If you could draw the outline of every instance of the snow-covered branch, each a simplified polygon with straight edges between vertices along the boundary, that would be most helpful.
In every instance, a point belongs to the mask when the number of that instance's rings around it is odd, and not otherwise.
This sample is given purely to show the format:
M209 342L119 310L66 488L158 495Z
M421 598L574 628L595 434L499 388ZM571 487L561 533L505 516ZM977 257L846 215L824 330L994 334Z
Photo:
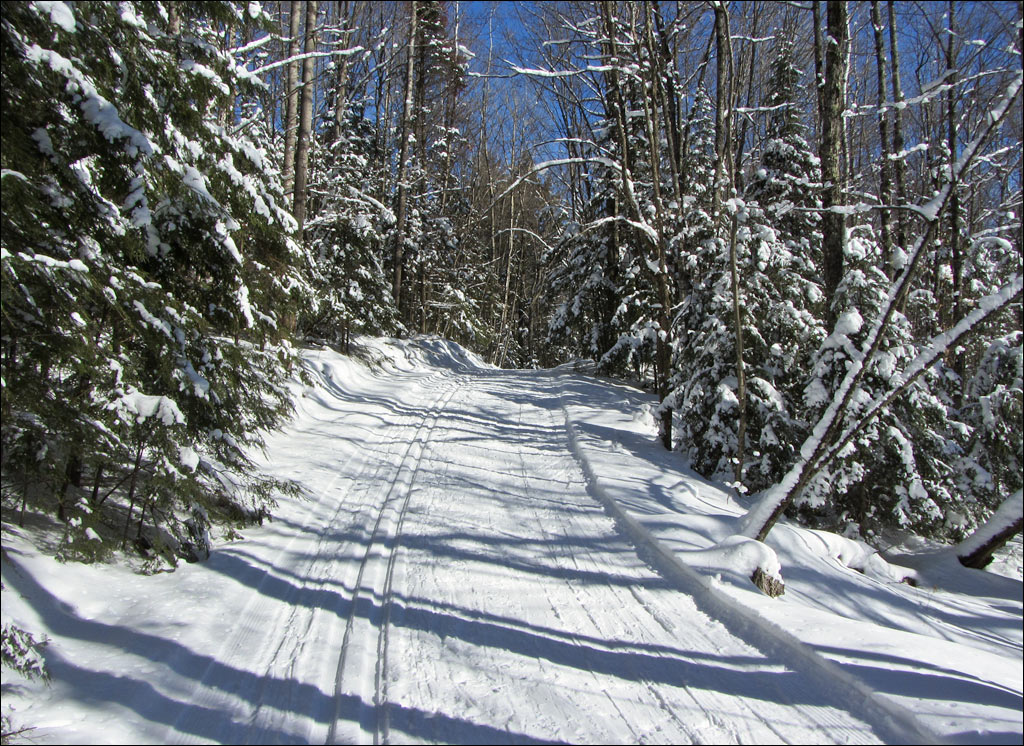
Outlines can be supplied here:
M908 387L944 356L947 351L981 324L1011 304L1020 301L1024 284L1020 274L997 292L980 300L978 306L951 329L934 337L920 354L916 356L902 373L897 376L897 385L888 393L868 408L855 425L847 429L819 460L807 468L808 478L812 477L831 461L876 417L896 399L905 392Z
M361 46L357 46L346 49L322 52L314 52L304 53L292 56L249 71L252 75L259 75L280 67L309 58L332 57L341 57L353 55L366 50Z
M842 417L848 408L879 347L883 332L901 300L905 295L926 248L932 243L942 214L953 192L954 187L1007 116L1020 96L1024 75L1018 73L999 105L989 113L979 134L965 149L951 170L953 177L932 200L918 208L918 212L927 222L925 230L917 239L901 276L892 286L882 310L864 342L862 355L851 360L848 370L833 399L801 448L799 459L779 483L768 489L743 520L740 534L763 540L785 508L806 486L814 472L826 465L824 457L837 437Z

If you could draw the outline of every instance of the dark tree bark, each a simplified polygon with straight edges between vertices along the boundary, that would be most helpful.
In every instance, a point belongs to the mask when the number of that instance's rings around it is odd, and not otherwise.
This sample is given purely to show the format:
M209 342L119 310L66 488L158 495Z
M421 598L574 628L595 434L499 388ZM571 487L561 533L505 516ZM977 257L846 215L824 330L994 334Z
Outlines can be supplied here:
M1004 501L1004 502L987 523L978 528L976 532L961 544L957 559L966 567L981 569L987 566L992 560L994 553L1004 546L1012 538L1021 532L1024 521L1021 512L1021 490Z
M952 327L963 318L962 293L963 266L961 240L962 226L962 213L959 184L954 180L949 207L949 241L951 256L953 292L951 315L947 326ZM948 18L949 28L946 55L949 88L946 95L947 145L951 164L957 157L957 135L955 83L957 79L956 68L957 61L954 44L955 36L954 28L956 4L954 0L949 0ZM950 361L951 367L962 379L964 375L963 355L954 352Z
M812 6L813 18L813 45L815 68L815 85L817 112L817 129L819 150L820 152L822 138L821 129L824 118L822 114L825 79L823 43L821 33L821 21L820 0L813 0Z
M879 198L883 208L880 213L883 270L890 279L894 276L894 269L891 265L892 250L891 212L883 206L891 205L892 199L890 145L887 113L883 108L886 100L887 88L883 32L879 8L879 0L871 0L871 22L873 27L877 77L878 124L880 140L880 179Z
M822 113L822 138L820 155L822 176L825 186L823 197L824 214L822 218L824 265L824 290L827 298L832 298L842 278L845 231L845 214L832 209L844 205L841 162L843 135L843 112L845 108L846 90L845 84L848 64L848 21L846 3L841 0L830 0L827 5L827 31L825 55L826 78L823 90ZM834 327L836 319L831 303L827 313L827 328Z
M337 143L343 130L345 118L347 114L347 90L349 71L349 55L343 55L337 65L335 83L334 118L332 142ZM347 0L342 0L337 5L342 28L340 42L347 49L352 37L352 23L353 5Z
M403 103L397 193L396 227L393 259L394 263L393 276L393 299L400 318L403 304L402 293L405 233L407 219L409 140L412 130L413 102L414 89L418 4L413 0L410 12L410 23L405 82L405 98Z
M899 105L904 101L901 85L897 35L895 27L894 8L894 0L887 1L889 31L890 55L892 70L893 101L897 105L893 113L893 151L897 156L893 163L894 169L896 206L901 206L907 204L905 168L902 152L904 148L903 123L902 110ZM896 221L894 239L895 245L901 249L906 250L907 244L907 230L905 211L899 208L896 212Z
M728 12L724 3L715 3L715 30L717 61L716 148L716 195L714 217L717 232L720 236L725 222L722 209L723 196L732 196L735 172L733 158L732 115L734 96L734 72ZM737 255L737 219L734 214L728 222L728 238L734 331L735 337L735 364L737 376L738 419L737 428L737 451L734 463L734 479L737 486L742 482L747 421L744 348Z

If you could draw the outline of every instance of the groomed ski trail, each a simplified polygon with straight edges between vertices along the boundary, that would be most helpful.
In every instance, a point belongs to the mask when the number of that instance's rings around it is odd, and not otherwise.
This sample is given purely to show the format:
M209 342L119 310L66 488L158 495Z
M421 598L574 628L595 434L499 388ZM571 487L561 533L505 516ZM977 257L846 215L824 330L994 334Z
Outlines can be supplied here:
M176 673L164 687L180 705L163 732L165 742L277 743L878 743L884 732L850 712L837 693L747 643L699 608L694 599L648 566L592 493L572 450L556 377L542 372L493 370L467 365L352 373L355 364L327 351L306 356L316 385L306 388L294 426L269 443L268 468L303 485L307 500L281 507L280 516L246 541L217 549L207 567L249 590L245 605L213 623L223 630L217 649L184 661L169 655L154 663ZM144 712L146 692L140 691L132 708Z
M480 371L469 377L440 416L427 447L403 533L389 662L389 734L398 742L740 743L819 742L866 743L879 741L872 728L821 694L816 684L757 651L700 611L691 599L649 569L587 490L584 476L567 445L566 428L553 378L529 372Z

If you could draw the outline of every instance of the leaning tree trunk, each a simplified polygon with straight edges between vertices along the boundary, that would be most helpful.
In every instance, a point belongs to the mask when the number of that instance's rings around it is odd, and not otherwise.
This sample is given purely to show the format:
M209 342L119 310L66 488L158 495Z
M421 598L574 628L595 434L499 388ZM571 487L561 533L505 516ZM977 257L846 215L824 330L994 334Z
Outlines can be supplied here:
M963 566L979 569L983 568L990 563L995 552L1022 530L1024 499L1019 489L1015 494L1006 499L988 521L957 547L957 557Z
M899 279L895 282L881 311L864 343L861 356L848 371L827 410L812 429L812 433L800 448L801 457L780 482L764 492L761 498L742 520L741 534L763 541L785 508L798 497L811 478L843 449L858 430L860 425L840 439L843 417L866 372L870 369L883 337L883 333L910 285L924 253L934 242L940 220L948 206L953 184L972 168L986 143L990 140L1019 101L1024 84L1024 76L1019 74L1008 87L1005 97L986 119L979 134L965 149L953 170L952 179L936 198L935 210L927 217L924 231L917 239ZM1024 285L1019 275L972 311L955 329L933 339L920 356L913 373L880 401L886 407L912 382L977 326L1010 304L1018 302ZM868 415L860 415L861 426L867 421ZM877 406L868 411L876 414L881 409Z

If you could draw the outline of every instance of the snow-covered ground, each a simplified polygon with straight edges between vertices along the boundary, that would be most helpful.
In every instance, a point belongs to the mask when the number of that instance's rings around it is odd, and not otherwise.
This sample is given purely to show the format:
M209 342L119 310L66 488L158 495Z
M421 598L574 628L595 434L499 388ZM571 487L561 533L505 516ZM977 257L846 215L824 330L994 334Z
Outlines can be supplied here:
M290 428L270 438L265 468L303 484L307 500L282 502L271 523L245 531L245 540L218 544L209 561L146 578L128 566L60 565L35 550L41 528L4 526L3 618L45 637L50 686L4 674L3 708L38 743L202 742L699 743L857 743L927 741L1020 744L1022 737L1022 609L1019 543L1009 577L961 568L951 557L919 548L893 565L854 541L782 523L769 536L769 548L731 537L745 508L720 489L686 470L656 443L644 393L561 368L546 372L491 369L455 345L433 339L390 341L364 339L352 359L324 349L304 353L313 385L295 385L299 413ZM771 600L749 584L749 567L778 558L787 593Z

